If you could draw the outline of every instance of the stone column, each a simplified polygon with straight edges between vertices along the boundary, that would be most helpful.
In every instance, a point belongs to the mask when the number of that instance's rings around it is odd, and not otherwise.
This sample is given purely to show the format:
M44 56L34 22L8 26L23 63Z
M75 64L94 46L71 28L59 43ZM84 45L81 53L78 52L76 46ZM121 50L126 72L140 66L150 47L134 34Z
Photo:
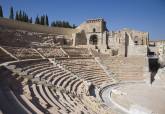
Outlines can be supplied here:
M72 46L76 46L76 34L72 34L73 42Z
M107 47L106 38L107 36L105 31L102 36L104 37L102 37L103 43L104 44L102 44L104 49L108 48Z
M89 45L90 35L89 34L85 35L87 36L87 45Z

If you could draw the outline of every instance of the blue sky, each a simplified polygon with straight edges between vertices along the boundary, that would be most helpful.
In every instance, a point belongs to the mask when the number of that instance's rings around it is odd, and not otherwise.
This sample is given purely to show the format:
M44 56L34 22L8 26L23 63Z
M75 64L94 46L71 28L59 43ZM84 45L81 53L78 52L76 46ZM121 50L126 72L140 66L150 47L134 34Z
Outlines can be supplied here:
M130 28L142 31L146 31L150 33L150 39L155 40L160 39L164 39L165 41L165 0L0 0L0 5L2 5L5 17L9 17L9 10L10 6L13 6L14 10L15 11L20 9L26 11L29 16L33 17L34 21L37 14L38 15L47 14L49 18L49 22L53 21L54 20L66 20L73 24L79 25L87 19L101 17L105 19L107 23L107 26L109 30L118 30L122 28Z

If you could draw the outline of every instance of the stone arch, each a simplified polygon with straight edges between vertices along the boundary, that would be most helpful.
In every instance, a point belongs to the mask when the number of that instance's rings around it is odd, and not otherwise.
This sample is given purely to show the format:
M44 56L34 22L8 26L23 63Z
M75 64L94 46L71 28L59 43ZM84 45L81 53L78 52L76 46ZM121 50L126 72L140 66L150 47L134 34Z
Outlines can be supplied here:
M96 97L95 88L96 90L95 85L91 84L89 87L89 95L92 96Z
M93 28L93 32L95 33L96 32L96 28Z
M95 35L91 35L89 39L89 44L96 45L98 44L98 36L94 34Z
M139 40L138 36L135 36L134 40L134 44L137 45L139 44Z

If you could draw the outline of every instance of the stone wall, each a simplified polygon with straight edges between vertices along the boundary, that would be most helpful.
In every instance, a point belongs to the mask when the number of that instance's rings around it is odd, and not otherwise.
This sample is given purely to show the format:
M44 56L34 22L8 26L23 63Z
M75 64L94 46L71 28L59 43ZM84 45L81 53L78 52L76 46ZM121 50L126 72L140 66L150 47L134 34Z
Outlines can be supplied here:
M82 31L73 35L73 41L74 39L73 43L74 41L73 46L80 45L87 45L87 37L84 31Z
M80 31L83 30L87 33L88 33L97 32L95 33L102 32L100 33L104 32L106 27L105 26L105 21L102 19L91 19L89 20L88 20L77 27L76 29Z
M120 45L118 49L118 52L119 56L147 56L147 49L148 51L147 46L140 45L136 45L132 46L134 45L129 45L127 48L127 50L125 46L121 45Z
M122 56L126 56L124 57L135 55L140 55L147 56L148 38L149 40L148 32L142 32L130 29L123 29L118 31L112 32L114 31L110 32L109 31L108 42L108 47L115 50L118 50L119 55Z
M161 67L165 67L165 54L161 55L159 55L159 63Z
M163 81L164 80L165 81L165 74L164 76L165 72L165 66L164 68L160 68L157 73L155 77L156 80L162 80ZM165 82L163 83L165 84Z
M148 45L149 43L149 33L147 32L143 32L135 30L129 29L123 28L125 29L120 30L123 31L131 35L131 38L136 45Z
M113 42L110 42L109 40L108 44L109 46L112 45L122 44L124 45L125 43L125 39L127 34L129 37L129 43L131 39L132 41L135 45L148 45L149 41L149 36L148 32L142 32L130 29L123 28L125 29L122 29L118 31L112 32L114 31L110 32L109 33L109 38L113 38Z
M109 32L106 27L106 23L103 18L102 20L101 18L88 20L80 25L75 29L68 28L52 27L42 26L44 25L31 24L23 22L17 21L1 18L0 21L0 27L5 27L10 28L23 30L36 32L45 33L49 33L57 35L63 35L63 37L61 41L63 40L63 44L65 44L74 46L81 45L86 45L90 46L91 45L96 47L97 48L102 52L107 52L108 49L117 51L118 50L120 55L125 55L127 52L127 55L145 55L147 54L147 50L145 46L149 45L148 44L149 37L148 32L142 32L130 29L124 29L117 31L113 32ZM91 43L91 38L96 39L97 37L97 43ZM92 37L95 36L95 38ZM133 46L136 45L138 46Z
M29 31L36 32L49 33L61 35L65 35L65 38L71 39L72 38L72 34L77 32L77 30L75 29L67 28L53 27L49 27L41 25L27 23L13 20L2 18L0 18L0 25L1 27L17 29Z
M132 45L128 46L128 56L137 55L147 56L147 46L143 45L137 45L131 46Z
M155 77L153 78L155 79L152 85L155 86L164 87L165 89L165 66L164 68L160 68L157 73Z

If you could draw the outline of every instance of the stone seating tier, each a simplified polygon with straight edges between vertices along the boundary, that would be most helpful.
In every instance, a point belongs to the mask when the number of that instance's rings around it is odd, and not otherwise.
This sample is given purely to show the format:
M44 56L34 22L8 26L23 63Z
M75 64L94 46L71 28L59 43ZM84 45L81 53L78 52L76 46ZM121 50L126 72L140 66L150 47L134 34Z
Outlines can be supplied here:
M37 51L47 58L61 57L67 57L67 55L59 48L52 48L54 47L50 48L46 48L42 47L44 48L37 48Z
M6 50L17 58L21 60L24 59L38 59L42 57L32 48L17 47L15 47L3 46L4 50L5 48Z
M112 77L107 76L107 75L103 70L98 64L95 60L91 59L82 59L84 60L80 59L60 59L56 61L63 66L63 67L67 69L81 78L82 78L88 81L94 83L92 84L100 85L105 82L107 81L112 82L113 82L111 78Z
M145 62L144 57L139 56L135 57L134 56L132 57L104 57L100 58L103 65L104 65L112 72L116 74L117 78L118 79L122 81L141 81L145 79L145 77L143 77L144 68Z
M0 102L0 106L1 108L3 113L9 113L9 114L14 112L17 113L29 113L27 114L38 113L42 114L47 113L64 114L73 113L71 114L84 113L94 114L100 112L100 107L94 110L94 108L91 108L92 106L89 106L86 100L84 97L80 97L75 95L71 93L68 93L52 86L47 86L44 84L40 84L36 82L34 83L30 80L29 80L25 77L20 76L3 67L4 68L0 68L0 71L2 75L0 78L1 83L0 84L0 98L2 98L2 94L4 99L0 99L1 100L5 101L3 104L3 106ZM78 79L74 81L73 81L68 85L72 86L76 87L80 85L82 86L82 82L78 83L79 79ZM70 87L72 91L76 90L76 88L72 87ZM97 103L93 102L93 106L94 106L98 105ZM79 85L75 85L76 82ZM4 105L5 102L6 105ZM7 107L10 106L12 107Z
M15 59L11 57L11 56L7 54L0 48L0 63L5 63L3 62L11 61L15 60Z
M71 48L63 48L64 51L71 57L91 57L91 56L88 49L86 48L73 48L69 47Z

